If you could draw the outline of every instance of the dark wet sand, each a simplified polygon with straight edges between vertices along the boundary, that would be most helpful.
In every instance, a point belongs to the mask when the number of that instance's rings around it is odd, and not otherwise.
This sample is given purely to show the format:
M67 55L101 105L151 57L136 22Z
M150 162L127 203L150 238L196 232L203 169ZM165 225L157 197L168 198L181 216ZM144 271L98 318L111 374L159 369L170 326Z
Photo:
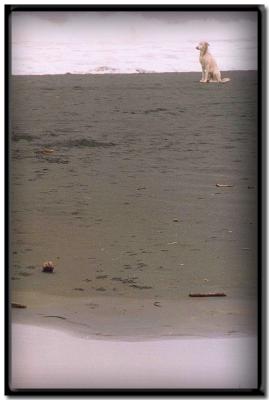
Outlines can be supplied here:
M224 85L199 83L200 73L119 75L16 76L12 78L11 149L11 300L27 305L27 309L13 309L14 321L63 328L100 337L113 336L142 337L256 335L256 290L257 282L256 225L257 77L255 72L226 72L232 81ZM226 292L226 298L188 298L189 292L213 292ZM55 274L41 273L42 263L51 259L55 264ZM43 148L54 149L52 153L42 153ZM233 187L217 187L216 184L227 184Z

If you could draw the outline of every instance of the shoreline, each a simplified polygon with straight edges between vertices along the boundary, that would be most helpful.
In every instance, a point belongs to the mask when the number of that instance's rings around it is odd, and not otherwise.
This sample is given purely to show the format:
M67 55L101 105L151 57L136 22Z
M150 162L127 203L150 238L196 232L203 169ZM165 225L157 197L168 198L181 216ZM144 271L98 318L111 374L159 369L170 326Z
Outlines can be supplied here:
M63 76L67 76L69 75L74 77L77 76L117 76L121 75L125 76L142 75L161 75L170 74L168 75L177 74L201 74L201 71L197 70L198 71L165 71L157 72L159 71L141 72L120 72L94 73L89 72L81 73L74 73L70 72L53 74L15 74L11 73L10 76L13 77L36 77L59 76L59 77ZM258 70L254 69L247 69L245 70L221 70L221 74L232 73L258 73Z
M251 389L257 387L256 366L257 354L256 349L257 345L256 338L251 337L243 338L215 339L190 339L183 338L171 340L163 340L134 342L98 340L75 337L56 330L17 324L12 324L12 360L11 389L16 390L22 389L67 388L91 389L96 388L183 388L231 389L238 388Z
M14 303L21 304L24 308L11 308L12 322L31 324L37 326L63 330L77 336L89 336L100 338L116 339L125 337L126 340L164 339L179 337L208 337L212 338L256 336L256 305L254 299L236 298L201 298L196 299L188 298L173 299L153 298L140 298L121 296L109 296L105 295L93 296L80 295L66 296L57 296L49 294L40 293L34 292L16 293L13 298Z

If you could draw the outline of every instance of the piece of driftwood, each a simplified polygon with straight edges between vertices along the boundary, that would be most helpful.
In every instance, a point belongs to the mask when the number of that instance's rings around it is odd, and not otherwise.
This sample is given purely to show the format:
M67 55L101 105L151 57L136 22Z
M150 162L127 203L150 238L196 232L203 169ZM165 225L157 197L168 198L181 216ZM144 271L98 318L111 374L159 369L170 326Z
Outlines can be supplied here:
M233 185L227 184L216 184L217 187L225 187L223 188L229 187L233 187Z
M226 295L225 293L221 292L212 292L208 293L191 293L190 292L189 297L225 297Z
M42 317L47 318L56 318L66 320L66 317L64 317L56 315L46 315Z
M25 305L18 303L11 303L12 308L24 309L27 308L26 305Z

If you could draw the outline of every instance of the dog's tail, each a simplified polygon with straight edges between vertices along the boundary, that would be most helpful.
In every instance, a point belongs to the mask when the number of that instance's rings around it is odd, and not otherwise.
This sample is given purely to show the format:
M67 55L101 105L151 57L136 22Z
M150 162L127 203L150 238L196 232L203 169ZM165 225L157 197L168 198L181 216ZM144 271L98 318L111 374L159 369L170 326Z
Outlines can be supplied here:
M221 83L225 83L230 81L230 78L222 78L221 81Z

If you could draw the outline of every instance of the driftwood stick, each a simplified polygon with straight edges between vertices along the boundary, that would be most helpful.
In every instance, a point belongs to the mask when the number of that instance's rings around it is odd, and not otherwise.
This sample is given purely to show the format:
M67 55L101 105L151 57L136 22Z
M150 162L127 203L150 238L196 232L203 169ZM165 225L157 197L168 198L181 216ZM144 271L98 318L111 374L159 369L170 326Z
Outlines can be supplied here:
M17 303L13 303L13 301L11 304L12 308L16 308L23 309L27 308L26 305L21 304Z
M190 292L189 297L225 297L226 295L225 293L221 292L213 292L209 293L191 293Z
M56 315L46 315L42 317L47 318L56 318L66 320L66 317L64 317Z
M233 187L233 185L229 184L216 184L217 187L223 187L224 188L229 187Z

